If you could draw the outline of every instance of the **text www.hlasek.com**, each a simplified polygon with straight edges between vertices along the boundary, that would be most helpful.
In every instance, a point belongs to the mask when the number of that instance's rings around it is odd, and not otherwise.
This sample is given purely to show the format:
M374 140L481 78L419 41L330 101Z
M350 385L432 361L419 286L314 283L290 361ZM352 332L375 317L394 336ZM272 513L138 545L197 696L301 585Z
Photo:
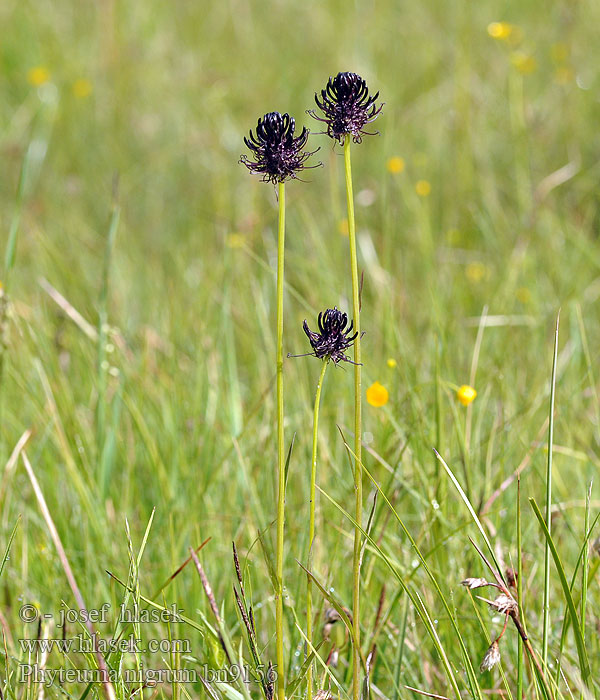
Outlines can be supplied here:
M99 638L94 639L82 634L71 638L59 639L20 639L19 643L22 651L27 654L34 654L38 652L48 654L55 650L63 654L76 653L99 653L104 654L113 652L132 653L168 653L172 652L191 653L191 645L189 639L150 639L144 648L142 644L142 640L134 637L111 640Z

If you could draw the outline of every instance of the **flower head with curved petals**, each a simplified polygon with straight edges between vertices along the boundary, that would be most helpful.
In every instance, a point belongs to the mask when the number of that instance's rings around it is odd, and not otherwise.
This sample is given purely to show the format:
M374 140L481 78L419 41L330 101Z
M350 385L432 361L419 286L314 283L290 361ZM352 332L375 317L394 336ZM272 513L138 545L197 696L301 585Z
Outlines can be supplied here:
M253 154L254 160L250 160L245 154L240 157L240 162L246 166L250 172L261 174L263 181L277 183L282 182L289 178L293 179L297 177L296 173L306 168L319 166L306 166L305 162L315 151L310 152L304 150L308 139L309 131L305 126L299 136L294 137L295 127L295 120L286 113L282 115L278 112L271 112L266 114L258 121L255 135L250 129L249 138L245 137L244 142Z
M342 360L352 362L343 352L351 346L359 333L352 334L353 322L348 326L348 319L347 314L340 311L335 307L319 313L318 320L319 333L311 331L305 319L303 329L309 340L315 357L322 359L330 359L336 364Z
M372 133L364 131L363 127L377 118L383 108L383 104L376 107L375 103L379 96L379 91L374 95L370 95L366 82L361 76L351 72L340 72L334 77L330 77L325 89L321 90L321 95L315 94L315 102L325 116L320 118L313 109L308 111L311 116L327 125L327 135L343 144L345 134L351 134L355 143L360 143L363 135L373 135Z

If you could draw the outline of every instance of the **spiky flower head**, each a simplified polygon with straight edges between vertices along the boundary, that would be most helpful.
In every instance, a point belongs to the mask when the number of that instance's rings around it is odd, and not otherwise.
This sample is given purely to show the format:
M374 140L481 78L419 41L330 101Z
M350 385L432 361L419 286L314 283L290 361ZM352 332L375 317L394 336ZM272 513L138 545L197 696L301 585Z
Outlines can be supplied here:
M319 166L306 166L305 162L315 151L310 152L304 150L307 143L309 132L305 126L299 136L294 137L295 127L295 120L286 113L282 115L278 112L271 112L258 119L255 135L250 129L249 138L244 138L245 145L252 151L255 160L251 160L245 155L240 156L240 162L246 166L251 172L261 174L263 181L277 183L283 182L288 178L293 179L297 177L296 173L306 168Z
M319 313L318 320L319 333L311 331L305 319L303 326L304 331L308 338L313 350L313 355L320 359L332 360L336 364L342 360L350 362L351 361L343 352L351 346L359 333L352 334L353 322L348 326L348 319L347 314L340 311L335 307Z
M370 96L366 82L361 76L351 72L340 72L334 77L330 77L326 86L319 95L315 93L315 101L320 110L324 113L324 117L317 116L314 110L309 110L310 115L327 125L327 135L343 144L345 135L351 134L355 143L360 143L363 135L374 135L364 130L364 126L376 119L382 109L383 104L376 107L375 103L379 96L379 92Z
M496 639L488 649L485 654L480 665L480 671L482 672L489 671L500 662L501 658L498 641Z

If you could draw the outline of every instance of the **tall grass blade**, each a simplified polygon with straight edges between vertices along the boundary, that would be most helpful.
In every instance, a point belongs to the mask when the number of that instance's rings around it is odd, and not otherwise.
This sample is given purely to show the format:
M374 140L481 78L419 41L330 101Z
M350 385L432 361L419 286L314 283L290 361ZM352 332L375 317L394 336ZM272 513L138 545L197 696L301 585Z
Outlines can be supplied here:
M573 622L573 629L579 662L579 666L584 684L589 687L590 677L591 672L588 658L582 634L582 629L574 602L569 584L568 584L562 563L545 520L534 498L530 498L529 501L543 532L547 545L555 564L556 569L558 574L569 613Z
M0 577L1 577L6 564L9 558L10 550L13 541L21 519L21 516L19 515L15 524L11 532L5 551L4 555L0 564Z
M485 543L498 573L501 573L502 570L498 563L493 549L486 532L468 497L455 476L452 471L434 447L434 453L443 466L465 504Z
M550 394L548 440L548 453L547 458L546 481L545 516L548 534L551 533L552 476L553 435L554 427L554 410L556 375L557 368L560 310L556 322ZM543 667L547 667L550 626L550 547L548 539L545 546L544 564L544 582L543 615L542 654Z

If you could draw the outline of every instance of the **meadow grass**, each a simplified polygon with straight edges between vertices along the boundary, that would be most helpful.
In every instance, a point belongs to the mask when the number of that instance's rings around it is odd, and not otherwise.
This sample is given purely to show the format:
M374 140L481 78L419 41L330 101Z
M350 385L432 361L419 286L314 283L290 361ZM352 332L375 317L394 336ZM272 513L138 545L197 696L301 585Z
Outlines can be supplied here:
M346 69L360 73L386 104L375 129L352 153L358 265L364 276L361 317L363 390L378 380L390 393L380 408L363 401L363 521L355 515L353 367L330 367L323 385L319 420L316 537L309 575L303 569L308 548L313 399L319 367L312 358L285 359L285 449L288 456L284 576L284 669L288 697L305 693L306 649L316 685L344 698L352 696L352 561L355 530L362 533L360 628L363 697L410 698L420 691L443 697L545 697L597 697L600 673L598 516L600 299L598 80L592 45L600 11L594 3L369 3L138 3L8 2L1 5L0 150L0 226L4 259L0 305L0 563L2 590L0 688L5 698L84 697L86 682L46 688L19 680L19 665L42 661L46 668L96 668L94 654L29 653L18 640L92 634L83 622L57 628L60 610L79 607L64 566L66 560L86 607L112 606L100 636L127 638L133 630L115 614L123 601L159 612L175 604L185 621L136 623L142 640L177 639L190 642L166 651L106 654L110 668L198 669L205 680L160 685L165 696L259 697L275 655L277 417L275 401L277 193L238 164L245 134L267 110L287 111L309 127L324 167L286 185L285 355L309 351L301 322L334 305L352 315L343 155L304 113L329 76ZM482 674L478 665L506 620L475 597L494 598L494 589L465 590L461 579L492 576L470 537L500 576L516 568L526 643L511 620L500 642L501 665ZM248 663L253 682L211 683L207 670ZM117 676L112 689L118 699L157 692ZM306 576L312 581L314 624L311 646L306 644ZM31 603L52 617L27 624L18 611ZM464 383L476 387L478 397L466 408L455 392ZM57 547L30 474L35 475L61 545ZM490 37L489 24L511 22L506 38ZM323 640L325 610L336 619ZM553 372L554 333L560 308L560 326ZM232 558L232 541L239 555L239 579ZM111 693L94 684L87 694ZM527 657L530 644L540 669Z

